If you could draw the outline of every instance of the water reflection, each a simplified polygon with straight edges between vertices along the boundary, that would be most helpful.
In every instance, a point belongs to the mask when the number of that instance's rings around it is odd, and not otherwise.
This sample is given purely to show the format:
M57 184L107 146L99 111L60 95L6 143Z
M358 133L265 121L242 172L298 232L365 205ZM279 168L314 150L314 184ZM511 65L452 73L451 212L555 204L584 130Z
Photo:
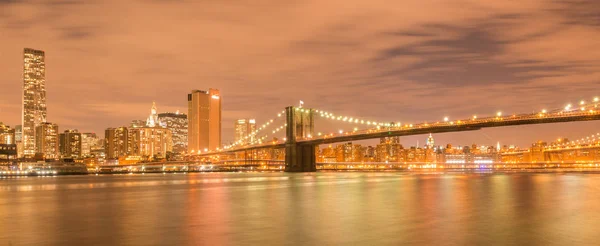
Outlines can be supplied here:
M600 225L599 204L600 174L544 174L540 173L490 174L346 173L287 174L283 173L211 173L209 174L167 175L160 174L56 177L5 179L0 184L0 242L16 245L87 245L91 244L114 245L222 245L306 244L310 245L349 244L449 244L461 245L516 244L565 245L595 243L596 227Z

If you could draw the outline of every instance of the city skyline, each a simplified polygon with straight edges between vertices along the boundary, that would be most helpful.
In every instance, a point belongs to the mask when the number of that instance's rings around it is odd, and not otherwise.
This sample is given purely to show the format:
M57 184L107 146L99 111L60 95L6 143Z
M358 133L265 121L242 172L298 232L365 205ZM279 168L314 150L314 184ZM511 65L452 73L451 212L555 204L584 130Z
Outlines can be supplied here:
M409 1L391 8L378 2L367 4L364 16L358 17L347 11L337 11L326 4L300 4L306 9L290 13L287 4L245 5L238 9L215 3L211 5L178 3L122 3L131 7L140 7L139 20L150 18L157 9L165 9L162 21L176 27L185 16L190 25L206 26L209 22L239 32L198 34L182 39L187 32L169 31L160 39L155 39L155 34L144 27L155 22L123 22L132 33L112 29L107 25L123 13L117 12L102 24L81 15L60 13L86 13L113 6L111 2L89 4L77 2L38 4L12 1L0 3L4 12L0 15L8 24L0 27L6 35L6 44L0 47L0 82L3 88L0 99L2 121L14 127L19 124L20 107L21 53L24 46L46 51L49 122L57 123L61 129L79 129L83 132L102 133L106 127L121 126L138 117L150 101L157 101L165 111L185 111L186 106L181 97L194 88L219 88L227 99L223 103L223 140L233 139L233 122L240 118L256 118L259 124L281 105L291 105L302 99L310 107L318 107L348 115L369 116L377 120L397 120L415 122L438 120L444 117L465 118L472 114L491 115L498 110L506 112L524 112L560 106L554 102L576 102L581 99L573 96L593 97L598 83L598 55L593 42L598 35L597 22L588 15L573 16L577 11L585 13L599 9L595 1L564 2L532 1L499 4L491 1L479 1L480 7L459 11L458 7L447 6L427 8L430 13L406 13L405 9L417 3ZM594 131L596 124L589 122L544 126L484 130L473 133L441 134L435 138L441 142L477 143L487 141L527 146L531 141L582 136ZM324 13L298 23L288 19L274 24L267 15L264 19L248 17L242 14L265 7L293 17L309 12ZM62 16L38 27L40 20L27 17L22 10ZM175 14L185 9L203 9L213 15L199 16L185 10L181 16ZM25 29L36 29L52 26L33 40ZM265 29L279 32L279 39L263 33ZM128 63L141 55L149 62ZM111 42L99 43L104 34L110 34ZM363 18L369 19L369 25L356 23ZM219 19L210 10L222 10ZM390 21L394 16L402 16L402 21ZM416 138L407 138L407 142L416 142ZM258 27L246 26L247 21ZM167 32L160 24L157 29Z

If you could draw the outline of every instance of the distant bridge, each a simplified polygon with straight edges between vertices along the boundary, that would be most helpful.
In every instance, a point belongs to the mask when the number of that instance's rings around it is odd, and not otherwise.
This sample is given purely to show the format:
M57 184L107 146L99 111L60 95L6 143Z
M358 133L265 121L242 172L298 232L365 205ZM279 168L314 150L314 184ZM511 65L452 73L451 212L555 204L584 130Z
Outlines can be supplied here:
M422 134L470 131L479 130L485 128L539 124L600 120L599 98L595 98L590 102L581 102L574 106L570 104L563 108L552 110L543 110L539 112L510 115L504 115L500 112L490 117L480 117L474 116L468 119L458 120L451 120L447 118L439 122L426 122L415 124L403 124L399 122L392 122L386 123L336 115L322 110L290 106L277 115L279 119L285 115L285 121L281 126L272 128L273 134L285 129L285 135L283 139L268 140L268 133L263 136L258 134L265 131L276 121L272 118L249 136L255 140L246 143L239 141L222 149L210 150L198 150L193 156L204 157L243 152L266 148L281 149L285 148L285 172L314 172L317 168L315 150L317 145L379 138L388 137L418 135ZM314 132L314 120L317 116L332 121L354 125L362 126L363 130L356 127L350 131L341 131L337 133L323 134Z

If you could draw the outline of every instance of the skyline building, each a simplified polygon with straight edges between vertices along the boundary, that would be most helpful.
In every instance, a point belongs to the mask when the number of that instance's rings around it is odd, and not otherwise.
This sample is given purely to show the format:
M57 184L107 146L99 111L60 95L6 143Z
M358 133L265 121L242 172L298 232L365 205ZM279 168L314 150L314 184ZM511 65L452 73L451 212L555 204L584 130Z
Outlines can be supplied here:
M159 158L167 158L167 152L172 152L172 138L170 129L159 127L142 127L140 128L133 128L128 130L129 146L128 155L139 156L147 160Z
M256 137L252 134L256 129L256 123L255 119L239 119L235 122L234 127L234 137L235 135L234 141L237 143L239 140L241 144L245 144L254 142L255 138Z
M0 122L0 144L12 145L15 144L15 129L12 129L8 126L3 124L3 122Z
M148 127L166 127L166 125L164 125L160 120L157 111L156 103L154 102L152 103L151 112L145 123L145 126Z
M116 159L122 156L127 155L129 148L129 144L128 131L127 127L120 127L116 128L107 128L105 131L105 153L106 159Z
M66 130L62 133L59 134L59 148L61 157L66 158L79 158L83 156L82 151L82 134L77 131L79 130L75 129L73 130Z
M431 133L430 133L428 137L426 142L426 146L431 149L435 148L434 147L434 139Z
M37 140L36 136L36 127L46 122L47 111L46 106L45 71L45 52L40 50L25 48L23 57L24 61L23 72L23 87L22 110L22 130L23 154L28 157L32 157L37 151L36 144Z
M166 128L170 130L172 135L172 147L173 152L179 153L183 153L187 152L188 142L187 138L188 134L188 119L186 114L181 113L178 111L174 113L158 113L158 120L164 124Z
M81 156L84 157L88 157L92 155L92 149L99 148L99 146L103 146L100 140L97 136L96 133L81 133L82 144L81 151Z
M194 90L188 95L188 151L192 153L197 151L214 150L221 147L221 97L219 90L210 88L208 91Z
M40 154L46 159L59 159L59 148L58 125L52 123L44 122L37 126L35 131L36 143L36 154Z

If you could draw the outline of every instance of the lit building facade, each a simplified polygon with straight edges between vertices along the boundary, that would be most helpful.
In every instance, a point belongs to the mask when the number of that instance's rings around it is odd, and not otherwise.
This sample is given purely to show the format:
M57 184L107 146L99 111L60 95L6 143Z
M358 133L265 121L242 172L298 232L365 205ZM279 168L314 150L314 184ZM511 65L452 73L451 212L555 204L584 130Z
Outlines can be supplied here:
M222 99L219 90L210 88L209 91L195 90L188 94L188 149L190 153L206 150L214 150L221 147L221 101Z
M119 127L117 128L109 128L105 130L105 153L106 159L116 159L120 157L120 156L124 156L128 154L129 146L128 129L125 127Z
M145 123L145 126L148 127L166 127L166 125L162 122L160 120L157 111L156 103L154 101L151 108L151 112Z
M170 130L172 135L172 140L173 152L179 153L183 153L187 152L188 142L187 138L188 134L188 119L186 114L180 113L178 111L174 113L162 113L158 114L158 120L164 124L166 128Z
M435 142L433 137L432 134L430 134L427 139L426 144L427 147L431 149L435 148L434 147Z
M0 123L0 144L14 144L16 143L15 134L15 129L11 129L9 126L5 125L1 122Z
M66 130L62 133L59 134L59 148L61 157L66 158L79 158L83 157L82 149L82 134L76 130Z
M139 128L133 128L128 130L129 143L130 145L128 154L132 156L140 156L144 159L152 159L167 158L167 152L172 152L172 135L170 130L166 128L156 127L143 127Z
M92 149L102 148L102 143L95 133L81 133L82 142L81 153L82 157L88 157L92 155Z
M44 122L37 126L35 131L36 143L36 154L40 154L46 159L59 159L59 142L58 125L52 123Z
M249 143L254 142L255 138L253 133L256 129L256 123L255 119L240 119L235 122L234 126L235 134L235 142L241 144L245 144Z
M36 146L37 141L36 134L36 127L45 122L46 122L46 100L45 77L45 55L44 51L25 48L24 51L23 84L22 113L22 132L23 152L26 157L31 157L35 154L37 149Z

